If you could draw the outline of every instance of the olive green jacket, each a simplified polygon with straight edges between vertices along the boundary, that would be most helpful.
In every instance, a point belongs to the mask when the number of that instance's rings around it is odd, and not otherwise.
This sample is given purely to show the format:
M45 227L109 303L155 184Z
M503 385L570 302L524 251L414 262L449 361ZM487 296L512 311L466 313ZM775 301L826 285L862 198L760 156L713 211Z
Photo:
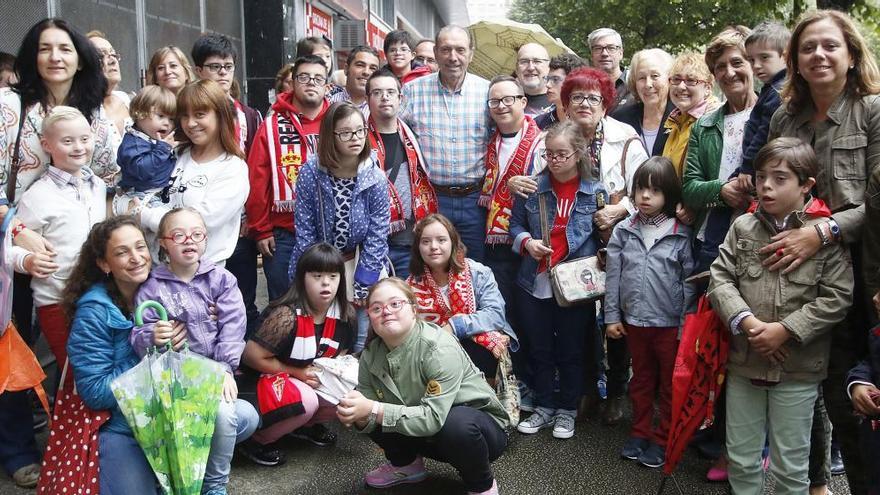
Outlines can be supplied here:
M854 280L851 260L844 246L833 244L823 247L811 259L784 276L780 270L771 272L761 264L765 257L757 251L768 244L777 230L759 214L747 213L734 220L725 240L719 247L719 256L710 267L711 277L708 293L713 307L721 320L728 328L735 317L748 310L764 323L780 322L792 336L784 345L790 354L781 365L774 365L751 347L745 334L731 335L728 363L729 371L748 378L776 382L788 380L819 381L826 378L832 331L835 325L844 319L852 302ZM825 220L798 212L790 227L812 226Z
M418 320L407 339L395 349L389 349L380 338L375 338L362 353L359 365L359 377L357 389L366 397L383 403L384 411L381 427L383 432L393 432L416 437L431 437L440 431L452 406L465 405L486 412L503 428L508 428L508 417L502 405L480 371L476 368L455 337L433 324ZM361 432L370 433L378 426L372 419Z

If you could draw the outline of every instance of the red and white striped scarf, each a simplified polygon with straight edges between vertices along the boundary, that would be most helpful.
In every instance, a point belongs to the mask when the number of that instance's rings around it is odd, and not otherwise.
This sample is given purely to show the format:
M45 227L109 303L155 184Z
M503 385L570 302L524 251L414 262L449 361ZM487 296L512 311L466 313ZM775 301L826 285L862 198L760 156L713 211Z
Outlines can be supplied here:
M283 112L274 112L266 126L267 142L272 174L272 188L273 196L272 211L278 213L288 213L294 211L295 199L295 182L301 168L307 160L309 153L316 153L305 134L302 126L295 114Z
M325 318L323 330L320 341L316 339L314 317L303 313L301 309L296 310L296 327L291 331L295 333L290 359L295 365L302 366L310 364L314 359L322 357L335 357L339 352L340 342L334 339L338 319L331 315L332 309Z

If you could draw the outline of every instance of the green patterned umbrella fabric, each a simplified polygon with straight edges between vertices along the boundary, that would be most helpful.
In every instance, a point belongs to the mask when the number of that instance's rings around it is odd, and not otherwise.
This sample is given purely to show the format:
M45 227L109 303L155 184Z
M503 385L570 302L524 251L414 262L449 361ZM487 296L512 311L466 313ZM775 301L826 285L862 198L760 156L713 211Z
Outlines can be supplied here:
M475 23L468 27L475 44L475 50L474 57L469 66L468 71L490 80L497 75L509 75L515 71L517 51L523 45L529 43L538 43L547 49L551 57L565 53L574 53L561 40L555 39L544 30L539 24L528 24L507 20L499 21L482 21Z

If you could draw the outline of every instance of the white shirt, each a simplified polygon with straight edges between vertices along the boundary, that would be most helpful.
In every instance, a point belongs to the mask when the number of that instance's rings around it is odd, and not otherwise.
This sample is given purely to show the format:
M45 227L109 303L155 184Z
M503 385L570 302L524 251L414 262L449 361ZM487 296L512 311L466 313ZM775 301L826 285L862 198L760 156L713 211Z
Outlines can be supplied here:
M499 166L499 172L498 177L504 177L510 163L510 160L516 152L522 138L523 132L522 127L519 132L517 132L515 136L507 137L502 136L497 146L497 154Z

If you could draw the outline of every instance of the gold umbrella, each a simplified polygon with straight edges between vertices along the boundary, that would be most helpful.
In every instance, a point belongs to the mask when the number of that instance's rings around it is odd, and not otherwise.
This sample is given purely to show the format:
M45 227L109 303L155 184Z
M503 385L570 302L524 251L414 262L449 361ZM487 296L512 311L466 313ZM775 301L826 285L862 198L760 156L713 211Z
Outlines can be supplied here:
M498 75L514 73L516 65L517 50L523 45L530 43L536 43L546 47L551 57L564 53L574 53L562 41L549 35L540 25L521 23L509 20L498 20L496 21L482 21L475 23L468 27L475 46L475 51L473 59L469 66L468 71L485 78L490 79Z

